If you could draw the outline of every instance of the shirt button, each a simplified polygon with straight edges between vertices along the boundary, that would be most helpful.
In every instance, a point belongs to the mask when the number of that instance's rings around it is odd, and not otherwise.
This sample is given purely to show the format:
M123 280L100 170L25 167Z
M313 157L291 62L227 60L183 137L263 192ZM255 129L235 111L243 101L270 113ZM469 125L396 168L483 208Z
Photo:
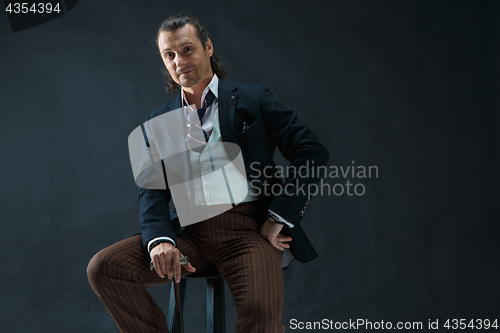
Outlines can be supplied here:
M202 169L206 169L208 167L206 165L202 165Z
M201 156L200 160L201 158L201 161L203 161L207 158L205 156Z
M207 195L206 198L207 201L210 201L211 200L211 196L209 195Z
M209 189L211 187L209 185L205 185L204 187L205 189Z

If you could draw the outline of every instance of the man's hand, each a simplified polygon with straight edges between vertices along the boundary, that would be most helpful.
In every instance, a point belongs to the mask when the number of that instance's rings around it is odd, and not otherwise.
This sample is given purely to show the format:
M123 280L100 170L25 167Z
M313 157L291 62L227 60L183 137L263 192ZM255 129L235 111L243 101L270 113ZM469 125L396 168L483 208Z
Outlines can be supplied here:
M178 249L169 243L160 243L151 250L150 255L151 259L153 262L156 271L158 275L162 278L166 276L170 279L172 279L175 272L175 280L178 284L181 279L181 270L180 259L182 255ZM189 263L184 265L185 269L191 272L195 272L195 268Z
M290 248L290 245L286 243L292 240L292 238L279 234L279 233L283 227L283 225L272 222L272 221L267 220L262 227L260 234L273 245L276 249L283 251L286 248Z

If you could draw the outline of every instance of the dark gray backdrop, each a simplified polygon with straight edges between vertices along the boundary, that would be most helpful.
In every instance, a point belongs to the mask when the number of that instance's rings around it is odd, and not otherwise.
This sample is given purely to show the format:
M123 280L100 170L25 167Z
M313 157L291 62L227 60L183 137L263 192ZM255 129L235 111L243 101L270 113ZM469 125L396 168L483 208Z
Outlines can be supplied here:
M72 11L49 23L13 35L5 15L0 13L1 197L1 249L3 258L0 291L2 332L119 332L88 284L85 269L90 258L103 247L139 232L138 205L128 154L127 136L147 115L173 97L164 93L160 59L152 41L163 18L183 12L199 17L211 33L213 44L233 81L267 85L283 103L297 110L300 117L321 137L331 153L330 165L345 166L353 165L378 166L379 178L349 180L366 186L364 196L324 195L313 200L302 224L321 256L309 264L294 263L284 274L286 291L283 322L287 328L292 317L300 321L366 319L374 321L422 321L452 318L499 318L499 174L499 23L499 1L481 1L275 1L81 1ZM204 331L204 284L199 281L189 283L185 317L189 332ZM228 292L227 332L233 332L237 313ZM162 306L167 306L169 287L159 287L150 291ZM330 184L345 183L347 179L329 179Z

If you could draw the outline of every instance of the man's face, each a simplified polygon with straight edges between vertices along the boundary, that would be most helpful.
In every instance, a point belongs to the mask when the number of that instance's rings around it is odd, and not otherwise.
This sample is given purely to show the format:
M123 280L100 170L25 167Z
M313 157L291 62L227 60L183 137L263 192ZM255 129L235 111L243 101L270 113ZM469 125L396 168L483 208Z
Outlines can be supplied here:
M204 49L197 35L195 28L191 24L187 24L173 32L161 32L158 39L158 45L164 63L173 80L183 87L193 87L202 80L213 77L210 62L210 58L213 53L213 49L211 41L207 40L206 48Z

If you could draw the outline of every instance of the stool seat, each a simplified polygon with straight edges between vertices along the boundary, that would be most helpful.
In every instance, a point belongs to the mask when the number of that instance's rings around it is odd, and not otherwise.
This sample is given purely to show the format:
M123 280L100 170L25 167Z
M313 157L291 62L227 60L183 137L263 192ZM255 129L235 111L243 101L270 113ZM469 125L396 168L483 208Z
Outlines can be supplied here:
M207 304L207 333L225 333L225 307L224 284L224 279L214 270L212 271L200 273L196 272L185 277L181 278L181 282L179 283L180 299L179 307L182 311L184 303L187 280L193 278L207 278L207 288L206 286L207 296L206 300ZM169 305L167 316L167 325L171 333L180 333L181 331L180 323L175 315L175 298L174 283L172 281Z

